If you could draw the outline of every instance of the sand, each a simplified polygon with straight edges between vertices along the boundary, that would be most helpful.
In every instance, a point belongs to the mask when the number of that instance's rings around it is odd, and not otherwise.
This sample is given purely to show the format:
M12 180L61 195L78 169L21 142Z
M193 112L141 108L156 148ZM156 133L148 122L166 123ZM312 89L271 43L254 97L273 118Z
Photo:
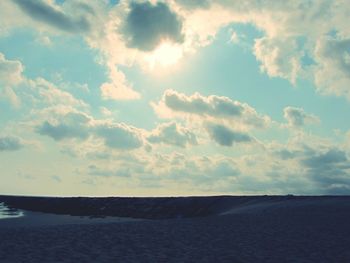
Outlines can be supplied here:
M20 210L22 216L14 218L10 218L0 219L0 230L3 228L33 227L49 226L62 225L69 225L94 224L117 223L129 221L138 221L142 219L137 219L107 216L107 217L81 216L61 215L46 213L35 212Z
M4 220L0 220L0 262L135 262L350 262L350 212L348 199L344 199L309 200L269 202L264 201L260 204L256 201L230 209L225 212L205 217L155 220L124 220L118 219L114 222L96 221L81 217L82 222L72 220L54 220L55 224L40 223L36 224L3 225ZM22 220L33 220L33 214Z

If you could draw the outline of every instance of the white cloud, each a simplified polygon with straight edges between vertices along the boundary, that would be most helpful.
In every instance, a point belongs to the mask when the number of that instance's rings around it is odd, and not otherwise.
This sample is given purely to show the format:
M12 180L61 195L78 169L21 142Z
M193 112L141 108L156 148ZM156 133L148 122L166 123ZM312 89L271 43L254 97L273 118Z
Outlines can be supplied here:
M29 79L27 80L27 84L29 88L23 90L22 98L24 96L28 98L31 97L34 103L41 105L53 106L57 106L61 105L79 107L87 107L87 105L84 101L77 99L70 93L61 89L50 82L42 78L38 78L33 80Z
M249 143L256 139L249 133L258 128L268 127L271 122L270 117L259 113L251 106L233 99L214 95L205 96L198 93L187 95L171 90L166 91L160 101L152 105L158 115L167 119L178 118L184 123L164 123L149 132L124 123L118 123L111 120L98 120L79 110L90 108L87 104L55 84L41 78L27 80L23 75L23 66L20 61L8 59L0 52L0 79L4 94L15 104L19 105L20 100L26 105L39 134L51 137L69 150L100 163L89 167L88 173L100 175L122 175L128 178L138 177L139 184L147 185L147 176L153 177L152 182L168 186L180 181L189 188L199 187L206 190L254 193L270 191L274 193L296 192L301 193L335 193L349 191L349 150L340 145L329 143L310 137L290 141L286 146L257 147L246 155L242 154L238 157L208 156L196 157L188 146L197 144L199 136L207 133L218 145L231 146L237 143ZM346 0L291 1L216 1L212 4L207 1L168 1L167 15L183 19L174 23L175 31L162 30L148 35L142 40L134 28L128 33L123 32L122 28L130 13L129 1L124 1L108 9L107 1L91 1L87 4L80 1L66 1L61 6L52 1L16 1L0 1L0 35L14 27L35 28L40 36L45 36L44 43L53 35L77 33L86 40L90 47L97 49L100 53L100 62L105 64L109 71L109 80L100 86L102 98L116 100L136 99L141 97L121 70L121 66L130 66L144 63L144 59L152 54L164 35L177 44L182 58L187 58L181 52L189 52L211 43L221 28L232 23L249 23L260 29L260 35L252 49L261 68L267 75L286 79L295 84L298 78L308 76L312 78L322 94L333 94L349 97L350 74L350 30L348 25L349 5ZM318 122L318 118L300 108L286 107L283 112L290 128ZM23 140L5 136L0 138L0 150L12 150L22 148ZM160 143L175 146L183 153L163 154L155 151L145 152L149 147ZM304 65L303 56L310 56L313 65ZM153 22L147 25L147 34L155 26ZM102 107L102 113L109 116L111 112Z
M108 108L104 107L100 107L100 110L103 115L107 116L111 116L113 114Z
M40 44L41 45L48 47L52 46L53 43L52 42L49 36L44 35L40 35L36 38L36 42Z
M165 154L154 152L148 154L138 153L126 158L129 162L120 157L114 157L115 164L103 159L93 170L99 175L108 176L122 176L132 178L138 182L138 187L146 187L153 185L167 189L171 189L171 185L179 185L188 191L194 191L216 193L260 194L264 193L275 194L295 193L304 194L334 194L349 193L349 171L350 163L346 152L341 148L333 144L325 145L315 137L307 143L300 138L287 145L276 145L243 155L234 158L220 155L202 156L174 152L170 154ZM276 149L290 153L287 159L285 154L276 153Z
M0 95L10 100L13 105L19 107L21 103L29 105L33 108L36 108L40 106L46 106L57 107L61 105L79 107L87 107L87 105L84 101L76 99L73 95L68 92L61 89L54 84L42 78L30 79L25 77L23 74L24 67L20 61L16 60L7 60L4 55L0 52ZM63 87L68 84L62 83Z
M276 38L263 37L255 41L254 52L256 57L261 63L260 67L262 71L273 77L279 77L287 79L295 84L296 80L299 75L301 69L300 60L303 52L297 50L297 45L295 39L283 39L283 40Z
M141 46L151 42L152 50L162 39L155 30L166 25L153 23L147 25L149 34L143 35L143 31L133 27L132 34L123 34L123 27L131 18L135 6L142 9L143 18L158 8L166 7L168 14L165 18L174 17L171 29L161 30L161 35L165 32L167 37L176 36L173 40L177 41L182 52L196 51L199 46L210 44L219 30L224 26L234 23L249 23L260 29L263 36L256 40L254 50L257 59L261 64L261 68L268 76L285 78L294 83L300 78L311 77L315 82L322 94L332 94L348 96L347 88L349 81L346 68L348 40L350 36L350 31L347 25L349 6L346 0L326 0L314 1L292 0L283 2L250 0L242 2L221 0L214 3L193 1L170 1L153 5L147 2L130 4L130 1L122 1L116 5L110 6L107 2L97 1L86 3L79 1L66 1L59 6L51 1L35 2L31 0L25 3L21 1L1 1L0 6L2 20L0 24L1 31L7 31L11 28L24 26L38 28L40 32L55 34L66 32L80 32L90 46L97 49L101 52L101 61L108 66L110 73L110 81L101 86L102 97L114 99L134 99L140 97L138 93L134 91L119 68L122 65L144 64L150 54ZM316 63L315 67L303 64L303 58L306 54ZM323 37L333 31L338 37L332 41Z
M17 60L9 60L5 58L4 54L0 52L0 83L3 85L14 86L19 84L23 79L22 73L24 68L21 62Z
M21 62L17 60L9 60L5 58L4 54L0 52L0 97L3 97L9 100L11 104L17 107L20 105L20 100L17 95L14 89L18 85L24 80L22 73L23 73L24 68Z
M100 88L101 90L101 94L103 99L122 100L127 100L138 99L140 98L140 94L133 90L122 72L117 70L113 65L110 65L110 82L103 83Z
M4 89L0 92L0 98L2 97L10 101L10 102L14 107L19 108L21 103L21 102L19 98L16 94L13 88L9 87L10 86L6 86L2 88Z
M278 1L226 1L217 1L204 9L198 4L199 9L193 9L194 2L189 6L179 1L180 10L185 18L184 25L186 36L186 41L203 45L210 44L216 33L221 28L231 23L250 23L262 31L263 36L256 40L253 50L262 70L271 77L278 77L288 79L291 83L295 84L298 78L309 78L314 79L319 91L323 94L332 94L349 97L348 87L349 83L349 77L345 66L347 58L348 40L350 36L350 31L346 21L350 7L346 1L340 0L301 1L303 0L276 2ZM303 56L309 56L316 64L316 70L311 66L303 63ZM332 41L324 37L333 31L337 33L338 38Z
M241 38L238 34L237 32L233 31L231 31L230 34L231 34L230 41L231 43L236 44L240 42L240 38Z

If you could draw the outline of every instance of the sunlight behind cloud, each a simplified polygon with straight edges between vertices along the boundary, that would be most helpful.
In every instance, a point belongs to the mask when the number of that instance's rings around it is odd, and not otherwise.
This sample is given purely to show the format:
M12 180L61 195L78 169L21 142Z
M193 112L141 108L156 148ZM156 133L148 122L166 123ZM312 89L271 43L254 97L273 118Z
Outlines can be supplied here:
M149 65L149 68L152 70L158 67L159 66L163 67L167 67L175 64L181 59L183 55L183 51L181 47L182 46L172 44L167 42L163 42L151 53L145 57L145 59Z

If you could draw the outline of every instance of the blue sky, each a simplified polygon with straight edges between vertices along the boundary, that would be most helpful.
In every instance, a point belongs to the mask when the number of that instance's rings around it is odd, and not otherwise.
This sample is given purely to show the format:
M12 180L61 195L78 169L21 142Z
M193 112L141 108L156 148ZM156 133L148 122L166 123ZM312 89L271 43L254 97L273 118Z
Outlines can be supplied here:
M90 1L13 0L0 2L0 128L0 158L1 176L0 193L33 195L144 196L237 194L350 194L350 138L348 117L350 112L350 32L347 25L349 6L343 1L286 1L282 2L249 0L244 2L216 1Z

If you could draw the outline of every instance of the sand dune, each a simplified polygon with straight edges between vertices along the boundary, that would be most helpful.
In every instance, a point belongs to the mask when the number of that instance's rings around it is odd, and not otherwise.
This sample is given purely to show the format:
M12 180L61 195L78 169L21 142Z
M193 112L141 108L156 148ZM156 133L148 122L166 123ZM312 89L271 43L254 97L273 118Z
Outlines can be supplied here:
M200 198L185 201L181 198L182 205L175 204L179 199L174 198L167 202L170 207L155 208L160 205L153 198L150 206L142 209L149 212L148 216L161 217L154 212L170 210L168 214L176 214L173 206L180 207L177 214L182 214L190 208L185 204L196 204L195 209L207 205L210 215L198 216L197 212L186 218L139 220L130 221L117 219L113 223L102 219L98 222L87 218L81 218L84 222L74 221L71 216L54 224L17 225L7 226L0 221L0 262L196 262L350 262L350 197L205 197L202 203ZM23 221L34 215L39 217L40 213L34 212L22 218ZM63 215L48 215L57 218ZM134 211L130 203L129 210ZM143 204L149 203L147 198Z
M316 197L308 196L222 196L200 197L182 197L142 198L113 197L101 198L92 198L72 197L68 198L46 197L0 196L0 202L6 203L9 207L31 211L59 214L66 214L80 216L112 216L134 218L163 219L199 217L241 212L246 211L257 212L265 209L288 208L298 206L322 206L327 205L336 209L340 203L343 208L349 203L350 197L344 196L320 196Z

